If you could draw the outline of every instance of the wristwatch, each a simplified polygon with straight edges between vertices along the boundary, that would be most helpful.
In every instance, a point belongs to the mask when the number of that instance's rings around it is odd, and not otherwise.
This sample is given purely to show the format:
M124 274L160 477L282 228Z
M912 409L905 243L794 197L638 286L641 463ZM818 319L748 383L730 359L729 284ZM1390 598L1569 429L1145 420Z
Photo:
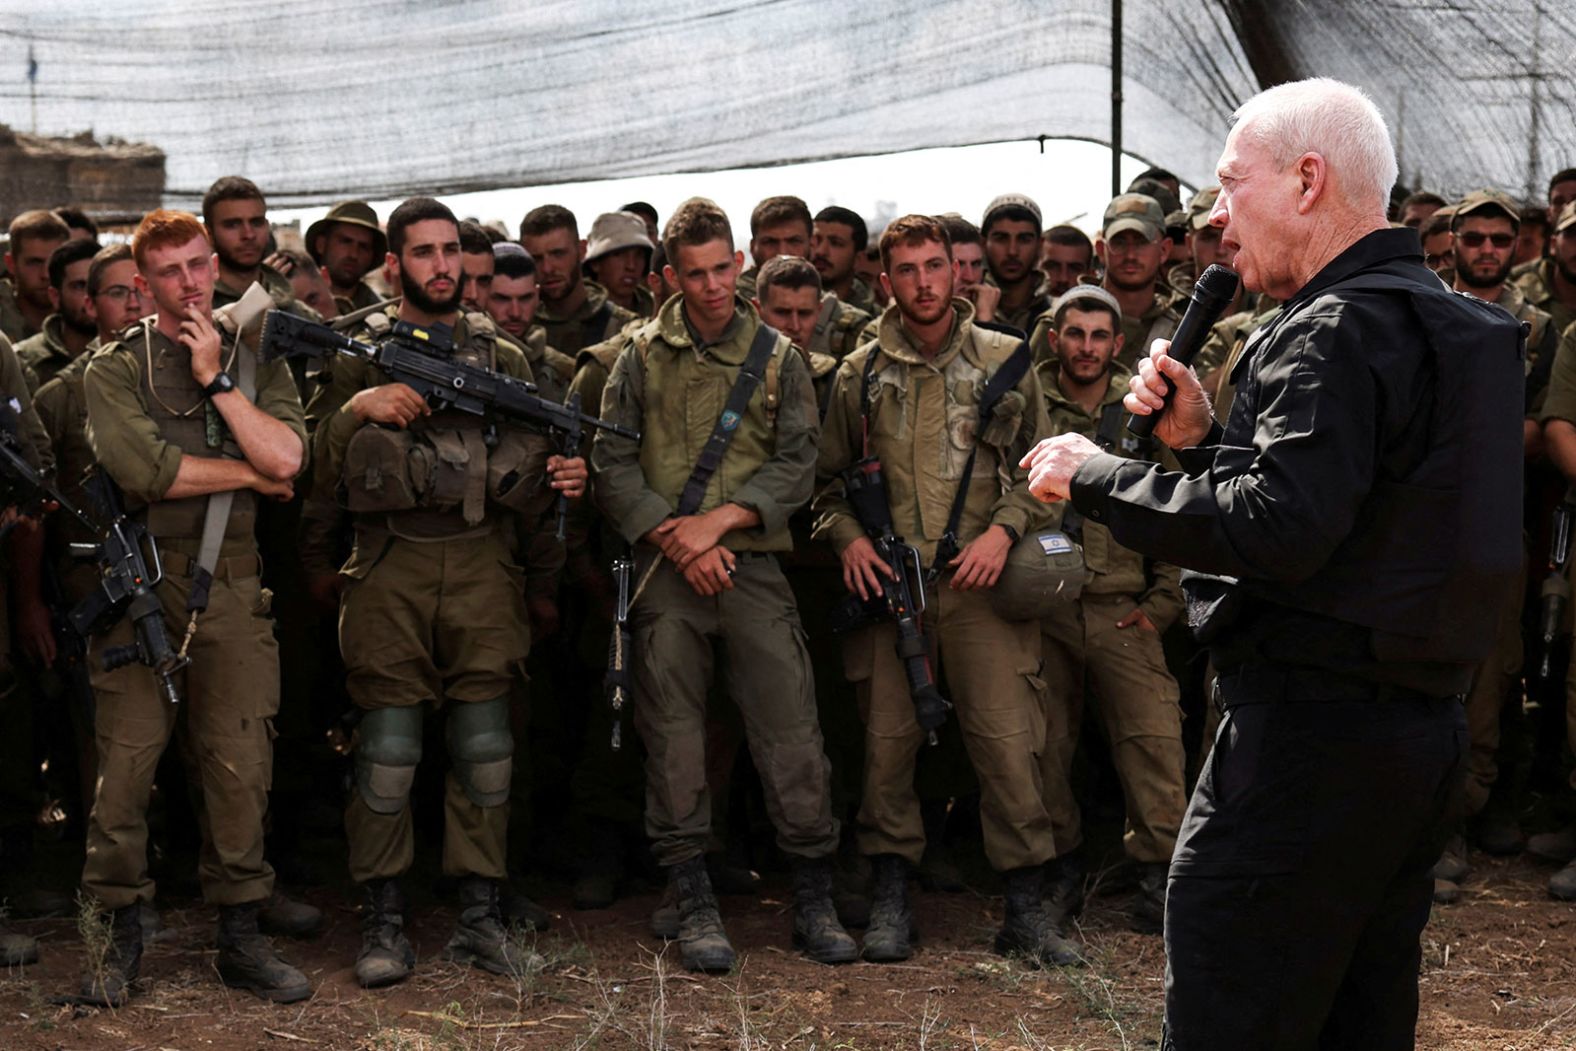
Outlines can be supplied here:
M1009 525L1001 524L1001 528L1007 533L1011 542L1016 543L1021 539L1021 535L1017 529Z
M219 394L236 390L236 385L227 372L221 370L215 377L212 382L203 388L202 392L205 397L210 399Z

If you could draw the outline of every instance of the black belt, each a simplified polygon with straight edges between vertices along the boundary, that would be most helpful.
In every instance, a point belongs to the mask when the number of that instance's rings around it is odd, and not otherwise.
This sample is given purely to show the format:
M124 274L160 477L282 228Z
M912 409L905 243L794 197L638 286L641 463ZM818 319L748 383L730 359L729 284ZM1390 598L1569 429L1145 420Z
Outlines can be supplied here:
M1464 700L1464 694L1437 695L1394 684L1373 682L1341 675L1335 672L1265 664L1251 664L1220 672L1216 682L1216 703L1223 712L1234 706L1227 693L1238 694L1246 699L1234 703L1254 703L1340 701L1423 701L1436 702Z

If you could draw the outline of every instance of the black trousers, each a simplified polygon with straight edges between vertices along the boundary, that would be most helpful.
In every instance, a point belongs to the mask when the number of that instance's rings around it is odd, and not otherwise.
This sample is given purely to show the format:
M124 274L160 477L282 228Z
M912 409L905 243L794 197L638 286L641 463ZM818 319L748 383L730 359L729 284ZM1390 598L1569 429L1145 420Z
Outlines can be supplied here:
M1461 699L1439 698L1259 667L1221 679L1225 717L1184 819L1170 871L1166 915L1166 1047L1178 1051L1387 1051L1413 1048L1418 1006L1419 937L1431 908L1431 871L1446 838L1445 816L1463 782L1468 745Z

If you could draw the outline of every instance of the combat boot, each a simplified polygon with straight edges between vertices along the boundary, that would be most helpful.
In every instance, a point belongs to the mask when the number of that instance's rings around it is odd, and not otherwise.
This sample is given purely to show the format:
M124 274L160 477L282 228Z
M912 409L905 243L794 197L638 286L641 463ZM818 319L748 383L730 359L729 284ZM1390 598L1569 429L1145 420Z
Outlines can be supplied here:
M311 986L305 975L280 957L258 927L259 904L255 902L241 905L224 905L219 908L216 966L222 981L230 987L247 990L264 999L279 1003L290 1003L305 999L312 994Z
M503 923L500 905L500 887L497 881L474 875L465 877L459 883L461 910L458 925L446 948L448 958L456 962L469 964L495 974L522 976L542 969L546 965L543 958L511 936Z
M665 886L659 902L650 915L649 928L653 936L669 941L677 939L679 935L679 917L677 903L677 894L673 884L669 883Z
M1165 862L1139 863L1138 893L1133 908L1132 917L1134 928L1143 933L1159 933L1163 930L1169 865ZM1058 922L1051 911L1047 908L1047 914L1056 930L1065 930L1065 921Z
M500 891L500 909L503 920L510 925L517 926L529 932L543 932L549 929L551 921L551 914L522 890L512 885L505 885Z
M1467 848L1464 835L1458 833L1451 836L1447 841L1440 857L1433 867L1432 874L1434 879L1456 884L1463 882L1470 875L1471 869L1467 857Z
M415 965L415 954L404 932L404 901L399 883L393 879L374 879L366 883L367 900L364 906L362 946L356 960L354 972L358 984L365 988L375 988L394 984L407 978Z
M908 862L898 855L883 854L872 858L875 883L869 926L863 939L862 958L872 962L896 962L908 959L912 954L912 943L915 934L908 896Z
M1005 886L1005 914L1003 926L996 936L994 946L996 953L1003 955L1020 955L1036 966L1075 966L1084 963L1079 947L1062 935L1047 913L1042 900L1042 872L1039 866L1011 870L1003 874Z
M264 934L302 939L314 936L320 931L323 917L321 910L309 904L292 899L276 890L260 905L257 916L259 928Z
M95 966L91 958L80 983L78 1000L82 1003L116 1009L125 1003L132 985L139 977L143 946L140 903L134 904L113 910L110 917L109 942L101 966Z
M1539 860L1557 863L1562 865L1576 858L1576 826L1567 826L1557 831L1540 833L1530 836L1525 847L1526 852Z
M1523 833L1514 806L1505 800L1500 793L1494 793L1484 808L1472 821L1472 837L1477 846L1485 852L1494 856L1513 856L1522 852L1526 846L1526 838Z
M1087 870L1084 850L1080 847L1062 856L1046 862L1044 869L1044 904L1048 916L1058 929L1065 929L1066 925L1081 914L1085 901L1085 885Z
M36 940L30 936L0 928L0 966L13 967L36 963L38 959L38 949Z
M832 866L829 858L796 860L794 867L794 914L793 941L812 961L824 964L850 963L858 957L858 948L839 921L832 902Z
M731 970L736 964L735 954L723 927L704 858L694 857L670 867L669 871L678 913L679 927L677 936L683 965L690 971L723 972Z
M1550 878L1548 886L1549 892L1555 898L1566 901L1576 900L1576 861L1572 861Z

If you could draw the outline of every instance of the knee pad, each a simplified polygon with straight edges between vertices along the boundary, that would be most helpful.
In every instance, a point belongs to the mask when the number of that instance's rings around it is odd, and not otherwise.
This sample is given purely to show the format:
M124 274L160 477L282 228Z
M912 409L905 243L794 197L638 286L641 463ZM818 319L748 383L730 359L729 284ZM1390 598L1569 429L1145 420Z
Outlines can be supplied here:
M358 790L369 809L380 814L393 815L405 810L422 751L423 708L418 706L373 709L365 713L358 727L355 754L355 775Z
M455 777L469 799L479 807L496 807L507 801L511 782L513 744L509 721L508 696L503 696L484 702L454 702L449 705L446 734L450 758Z

